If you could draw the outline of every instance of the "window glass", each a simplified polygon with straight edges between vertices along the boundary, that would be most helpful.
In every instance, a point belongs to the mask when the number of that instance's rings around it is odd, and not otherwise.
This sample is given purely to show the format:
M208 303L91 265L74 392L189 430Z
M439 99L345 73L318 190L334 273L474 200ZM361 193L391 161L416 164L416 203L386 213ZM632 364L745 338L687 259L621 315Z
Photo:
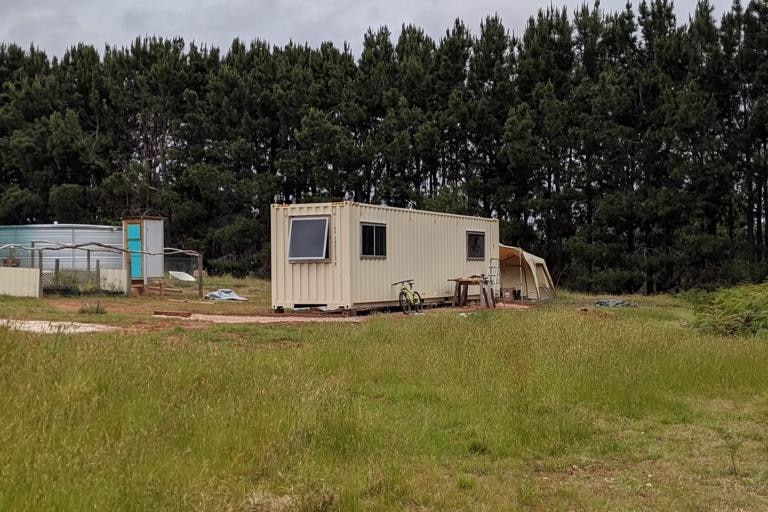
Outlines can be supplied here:
M386 256L386 226L382 225L378 225L374 227L375 233L375 254L378 256Z
M382 224L377 224L363 223L361 226L361 256L368 257L386 257L386 226Z
M485 233L481 232L467 232L467 259L485 259Z
M324 217L315 217L307 218L296 217L291 218L288 260L306 260L327 259L329 256L328 245L328 218Z

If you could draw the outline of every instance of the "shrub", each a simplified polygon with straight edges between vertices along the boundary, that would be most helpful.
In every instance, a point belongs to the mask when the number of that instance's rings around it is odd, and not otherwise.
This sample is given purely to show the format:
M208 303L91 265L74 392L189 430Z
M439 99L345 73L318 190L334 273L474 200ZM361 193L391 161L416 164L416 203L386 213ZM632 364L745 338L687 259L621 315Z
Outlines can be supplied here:
M102 306L100 301L97 301L95 304L91 303L85 303L81 305L78 311L79 314L106 314L106 309Z
M709 295L708 299L696 306L694 325L706 332L727 335L742 335L764 337L768 338L768 284L760 284L758 285L744 285L720 290Z
M225 275L229 274L239 278L247 276L252 270L254 265L250 258L246 256L231 255L227 255L219 258L209 260L208 263L209 272L213 275Z

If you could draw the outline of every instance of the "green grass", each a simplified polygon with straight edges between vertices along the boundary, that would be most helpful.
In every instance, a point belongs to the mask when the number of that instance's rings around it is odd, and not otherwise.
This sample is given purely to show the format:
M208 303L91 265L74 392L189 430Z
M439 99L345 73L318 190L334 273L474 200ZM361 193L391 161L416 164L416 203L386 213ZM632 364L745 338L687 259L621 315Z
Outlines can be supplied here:
M567 296L562 303L523 311L478 312L464 317L448 310L417 317L378 315L364 323L287 326L224 325L192 330L174 327L142 333L69 336L40 336L0 331L0 510L639 510L768 509L768 344L757 339L706 336L684 325L691 312L675 299L660 299L629 310L579 312L584 296Z

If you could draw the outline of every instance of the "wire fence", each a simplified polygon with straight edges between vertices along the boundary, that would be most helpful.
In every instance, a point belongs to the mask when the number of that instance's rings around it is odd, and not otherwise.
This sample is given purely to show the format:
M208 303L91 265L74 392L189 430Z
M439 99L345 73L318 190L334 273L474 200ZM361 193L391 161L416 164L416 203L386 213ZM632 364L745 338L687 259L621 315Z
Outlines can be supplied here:
M166 256L164 259L164 271L167 276L171 271L178 272L183 272L196 278L197 270L197 258L190 256Z
M185 255L174 255L164 257L164 270L166 290L172 293L177 292L181 293L190 292L197 292L199 287L198 280L198 258Z
M44 291L48 291L81 290L85 289L90 290L98 290L98 284L99 273L95 271L79 270L60 270L59 272L53 271L43 271L41 275L42 279L42 286Z
M168 248L163 250L164 254L126 251L121 247L98 244L85 244L81 246L54 244L39 244L35 247L15 245L0 246L0 267L25 268L39 269L42 293L70 294L93 293L130 293L135 289L140 292L158 290L161 294L187 291L199 293L202 289L202 271L198 269L200 256L197 252ZM129 277L128 254L134 255L138 253L162 259L162 274L150 274L151 278L143 278L142 272L149 270L141 267L138 273Z

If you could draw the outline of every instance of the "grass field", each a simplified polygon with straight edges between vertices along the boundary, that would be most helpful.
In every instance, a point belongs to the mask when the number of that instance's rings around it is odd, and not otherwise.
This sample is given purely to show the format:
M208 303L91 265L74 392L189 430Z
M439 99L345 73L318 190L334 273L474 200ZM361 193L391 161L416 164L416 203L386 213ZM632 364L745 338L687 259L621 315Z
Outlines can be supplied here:
M673 298L638 299L640 308L578 311L591 297L564 294L560 302L523 311L476 312L464 317L449 309L420 316L376 315L359 324L260 325L213 325L189 330L183 322L153 324L146 313L162 302L158 298L108 299L106 315L77 315L80 299L0 300L4 317L106 322L127 327L119 333L64 336L0 332L0 510L242 510L246 511L337 510L768 510L768 343L762 340L701 334L689 327L691 307ZM178 309L208 308L250 313L267 304L267 283L249 281L228 283L256 300L246 305L175 304Z

